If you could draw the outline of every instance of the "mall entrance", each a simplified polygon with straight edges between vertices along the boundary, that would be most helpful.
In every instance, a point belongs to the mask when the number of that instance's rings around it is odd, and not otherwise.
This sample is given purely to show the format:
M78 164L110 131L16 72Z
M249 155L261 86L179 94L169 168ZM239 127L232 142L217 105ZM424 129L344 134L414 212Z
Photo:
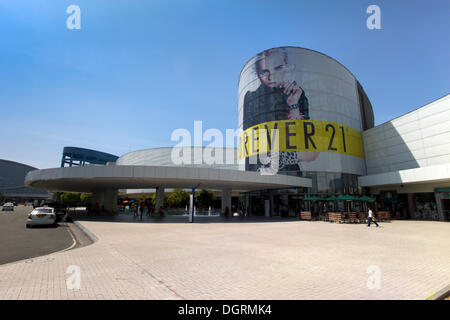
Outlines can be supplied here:
M402 219L425 220L433 220L438 221L439 219L437 204L435 194L434 192L412 193L398 193L395 191L383 191L378 195L376 197L377 211L389 211L391 219ZM448 209L445 210L450 211L450 203L450 199L442 199L449 201L445 202Z
M450 199L441 199L443 214L444 212L444 216L446 220L446 221L450 221Z
M391 219L410 219L414 218L410 215L408 200L408 194L399 194L395 191L385 191L380 193L380 195L376 197L377 207L377 211L389 211Z
M305 194L299 194L297 189L284 189L280 190L263 190L251 192L241 195L241 202L244 203L247 208L248 216L261 217L281 217L285 218L292 217L297 217L301 209L301 205Z

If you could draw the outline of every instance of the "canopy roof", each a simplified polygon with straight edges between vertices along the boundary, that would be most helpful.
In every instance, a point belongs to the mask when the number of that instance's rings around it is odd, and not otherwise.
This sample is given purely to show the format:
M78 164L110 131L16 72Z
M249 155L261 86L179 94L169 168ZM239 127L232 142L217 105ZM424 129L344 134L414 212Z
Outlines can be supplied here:
M307 178L284 175L263 175L257 172L244 171L225 169L186 167L152 166L112 165L91 165L87 166L67 167L29 171L25 178L25 185L45 190L75 192L93 192L111 189L130 189L162 187L167 188L200 188L221 190L226 189L241 191L249 191L254 190L308 187L312 185L311 179Z

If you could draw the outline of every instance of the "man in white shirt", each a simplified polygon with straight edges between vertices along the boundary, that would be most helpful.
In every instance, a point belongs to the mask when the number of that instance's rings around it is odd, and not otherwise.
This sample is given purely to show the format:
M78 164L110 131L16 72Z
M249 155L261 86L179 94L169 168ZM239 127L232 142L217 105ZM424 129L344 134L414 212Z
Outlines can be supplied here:
M369 206L368 211L368 227L370 227L371 222L376 223L374 224L378 227L379 226L376 221L373 221L374 217L374 215L371 209L370 208Z

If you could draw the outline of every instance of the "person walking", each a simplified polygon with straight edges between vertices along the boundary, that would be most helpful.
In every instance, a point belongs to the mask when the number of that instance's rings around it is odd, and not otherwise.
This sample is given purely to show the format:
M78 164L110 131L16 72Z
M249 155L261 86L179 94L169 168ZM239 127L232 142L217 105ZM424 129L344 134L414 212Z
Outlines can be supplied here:
M369 206L368 211L368 226L369 228L372 221L376 226L376 227L380 227L379 226L375 220L374 214Z
M150 200L147 204L147 216L149 217L151 213L151 204Z
M140 220L142 221L144 210L144 206L142 205L139 206L139 210Z

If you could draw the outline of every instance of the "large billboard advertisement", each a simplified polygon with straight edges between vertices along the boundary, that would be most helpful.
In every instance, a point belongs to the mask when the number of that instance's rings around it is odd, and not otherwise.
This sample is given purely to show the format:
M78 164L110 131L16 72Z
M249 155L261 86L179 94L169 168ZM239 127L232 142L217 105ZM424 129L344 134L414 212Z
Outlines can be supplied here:
M303 172L333 172L365 175L365 169L360 106L358 98L356 79L344 66L326 55L307 49L291 47L282 47L264 51L253 58L244 66L239 79L239 127L242 131L239 138L239 168L252 171L273 172L291 171L299 175Z

